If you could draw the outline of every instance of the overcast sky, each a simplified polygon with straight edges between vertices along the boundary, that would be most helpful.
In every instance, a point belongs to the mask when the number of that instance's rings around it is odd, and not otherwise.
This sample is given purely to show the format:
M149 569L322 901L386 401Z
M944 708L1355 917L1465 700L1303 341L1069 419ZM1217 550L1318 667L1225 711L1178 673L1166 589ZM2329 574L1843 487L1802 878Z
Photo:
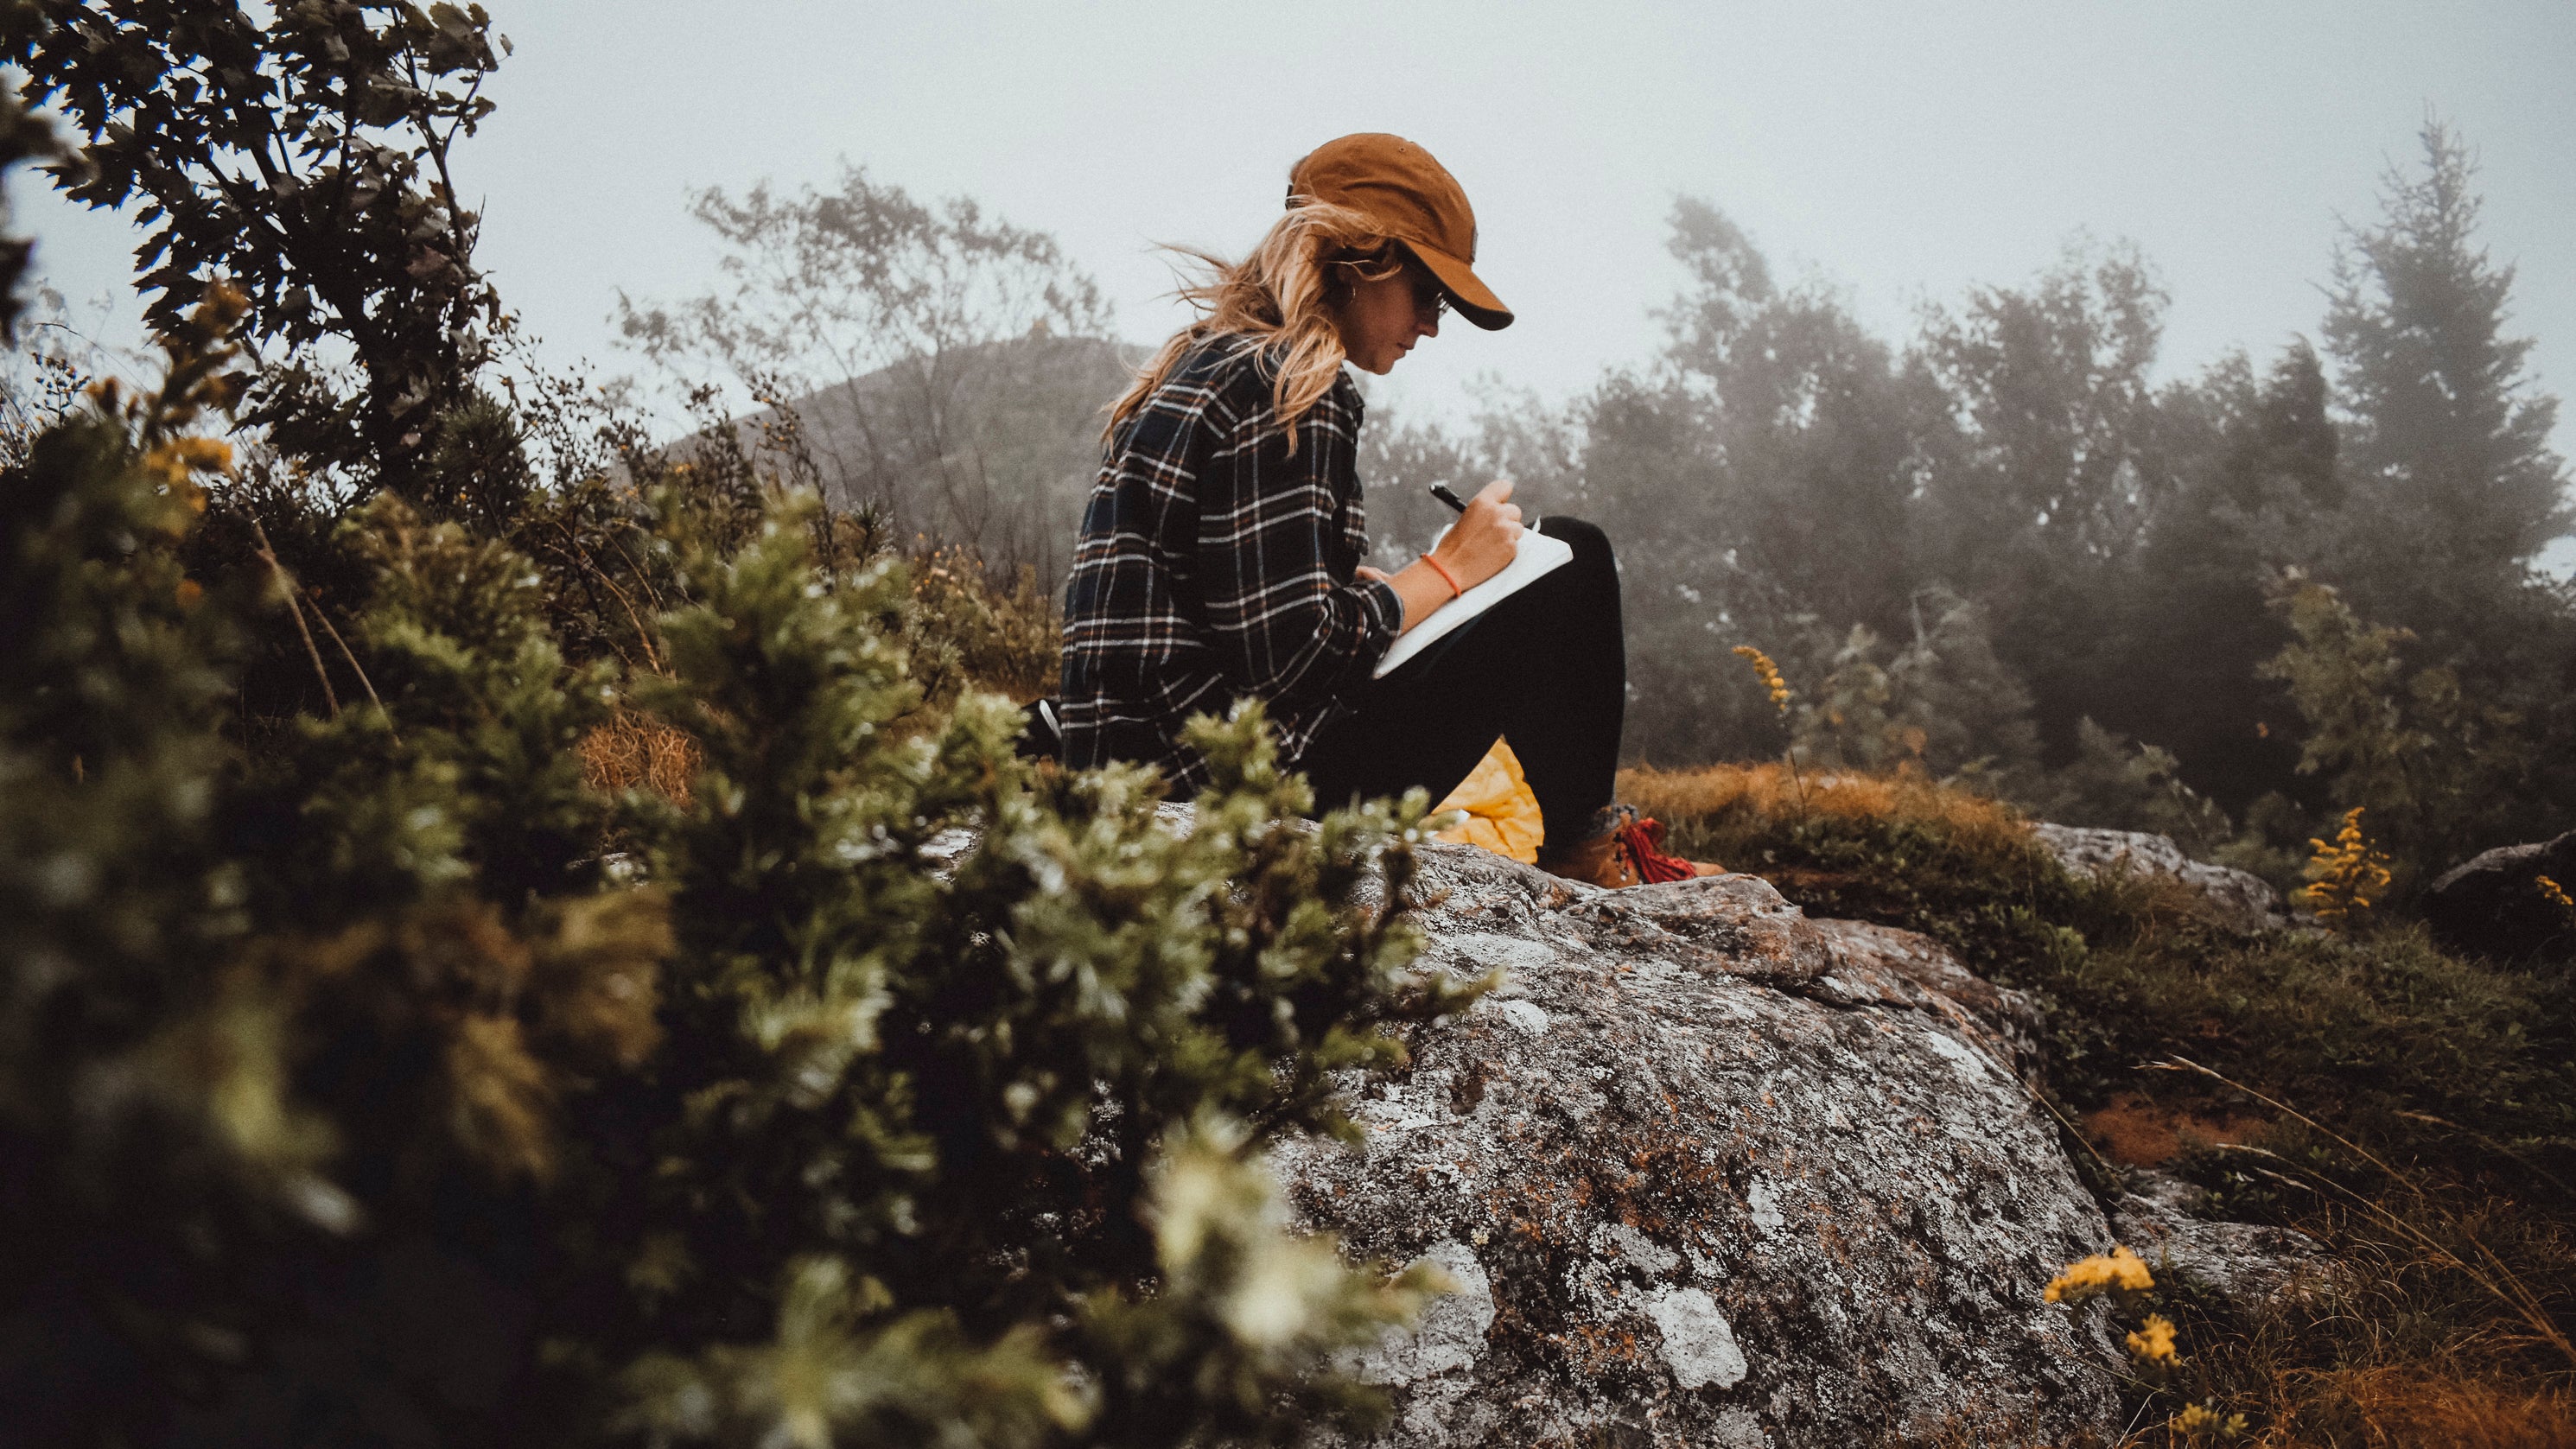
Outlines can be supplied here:
M844 157L923 197L967 193L1014 222L1051 231L1105 284L1125 336L1156 340L1180 322L1156 240L1241 250L1277 213L1288 163L1322 140L1353 130L1393 130L1424 144L1460 178L1479 214L1482 273L1520 316L1511 330L1487 335L1454 322L1391 379L1399 409L1451 413L1480 373L1555 398L1652 351L1679 271L1662 249L1674 197L1704 197L1743 225L1786 277L1830 280L1874 329L1901 341L1921 304L2031 278L2079 232L2140 245L2173 296L2162 369L2187 374L2236 346L2263 358L2317 324L2338 218L2370 219L2384 166L2411 163L2428 106L2465 134L2482 160L2486 244L2519 267L2515 320L2550 391L2576 392L2576 2L2245 3L1509 4L881 4L740 0L721 6L641 0L488 0L515 49L489 88L501 108L459 157L459 183L487 207L481 259L555 354L631 370L608 320L617 293L675 298L705 284L715 252L684 210L693 187L828 182ZM122 284L128 243L113 221L78 217L20 187L44 271L77 302Z

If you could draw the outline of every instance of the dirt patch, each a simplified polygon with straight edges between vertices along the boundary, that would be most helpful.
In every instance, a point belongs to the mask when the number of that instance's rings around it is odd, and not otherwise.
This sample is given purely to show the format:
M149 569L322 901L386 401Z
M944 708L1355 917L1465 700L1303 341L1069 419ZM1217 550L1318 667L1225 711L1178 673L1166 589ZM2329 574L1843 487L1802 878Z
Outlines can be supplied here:
M2139 1092L2117 1094L2109 1104L2083 1118L2087 1135L2111 1159L2128 1166L2157 1167L2179 1154L2191 1143L2244 1143L2265 1124L2263 1118L2214 1112L2203 1114L2185 1108L2159 1103Z

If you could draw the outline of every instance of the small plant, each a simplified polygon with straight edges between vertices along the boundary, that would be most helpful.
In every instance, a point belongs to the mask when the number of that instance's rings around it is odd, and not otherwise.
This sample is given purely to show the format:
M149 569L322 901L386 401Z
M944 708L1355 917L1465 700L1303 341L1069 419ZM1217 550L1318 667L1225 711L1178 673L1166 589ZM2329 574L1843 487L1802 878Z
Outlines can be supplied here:
M2155 1288L2152 1274L2142 1259L2124 1245L2115 1245L2110 1253L2090 1256L2067 1266L2047 1285L2043 1295L2045 1301L2074 1307L2103 1294L2126 1295L2143 1294Z
M2366 915L2377 895L2392 879L2388 858L2374 847L2359 827L2364 808L2356 806L2347 812L2333 843L2312 838L2310 843L2314 853L2305 870L2311 883L2302 893L2303 898L2328 926L2343 931Z
M2243 1413L2223 1413L2203 1403L2190 1403L2166 1423L2170 1443L2191 1444L2234 1441L2243 1437L2250 1426Z
M1774 662L1764 651L1749 645L1734 646L1732 652L1748 660L1762 681L1775 708L1785 720L1789 710L1792 693Z
M2159 1314L2150 1313L2143 1319L2139 1328L2125 1335L2125 1345L2133 1358L2143 1364L2170 1365L2177 1359L2176 1328L2172 1321Z
M2068 1265L2044 1289L2044 1300L2073 1307L2100 1296L2111 1295L2121 1314L2140 1313L2156 1286L2149 1266L2125 1245L2114 1245L2110 1253L2093 1255ZM2171 1392L2171 1373L2181 1365L2175 1322L2158 1312L2144 1311L2135 1329L2124 1334L2124 1346L2144 1378L2161 1391ZM2248 1422L2243 1414L2225 1414L2206 1403L2188 1403L2165 1422L2168 1444L2199 1444L2235 1440L2245 1433Z
M1764 651L1749 645L1734 646L1732 652L1748 661L1760 679L1785 728L1788 722L1793 695L1776 664ZM1802 810L1805 802L1803 780L1798 771L1794 740L1785 752Z

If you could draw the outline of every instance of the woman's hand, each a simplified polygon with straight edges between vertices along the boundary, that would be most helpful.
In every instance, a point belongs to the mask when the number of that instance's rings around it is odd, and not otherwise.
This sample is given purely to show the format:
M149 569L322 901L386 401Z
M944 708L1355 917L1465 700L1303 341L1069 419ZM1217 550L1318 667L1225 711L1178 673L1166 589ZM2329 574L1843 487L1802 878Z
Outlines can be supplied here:
M1515 557L1522 528L1522 511L1509 501L1515 486L1509 479L1498 479L1485 486L1473 499L1452 528L1431 555L1455 576L1460 587L1473 587L1505 569Z
M1479 492L1433 553L1441 568L1421 559L1390 576L1365 567L1357 571L1361 577L1385 580L1397 591L1405 614L1399 633L1412 628L1462 591L1486 580L1506 567L1516 555L1521 530L1521 510L1508 502L1514 486L1509 480L1495 480Z

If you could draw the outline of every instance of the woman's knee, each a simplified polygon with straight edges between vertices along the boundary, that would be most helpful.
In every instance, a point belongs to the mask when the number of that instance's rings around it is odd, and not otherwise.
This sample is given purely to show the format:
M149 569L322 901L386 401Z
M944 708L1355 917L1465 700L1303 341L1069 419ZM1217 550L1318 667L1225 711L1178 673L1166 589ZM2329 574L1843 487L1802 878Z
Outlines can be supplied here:
M1615 554L1604 530L1589 521L1561 515L1548 515L1539 523L1538 532L1569 544L1573 553L1573 566L1586 572L1615 574Z

